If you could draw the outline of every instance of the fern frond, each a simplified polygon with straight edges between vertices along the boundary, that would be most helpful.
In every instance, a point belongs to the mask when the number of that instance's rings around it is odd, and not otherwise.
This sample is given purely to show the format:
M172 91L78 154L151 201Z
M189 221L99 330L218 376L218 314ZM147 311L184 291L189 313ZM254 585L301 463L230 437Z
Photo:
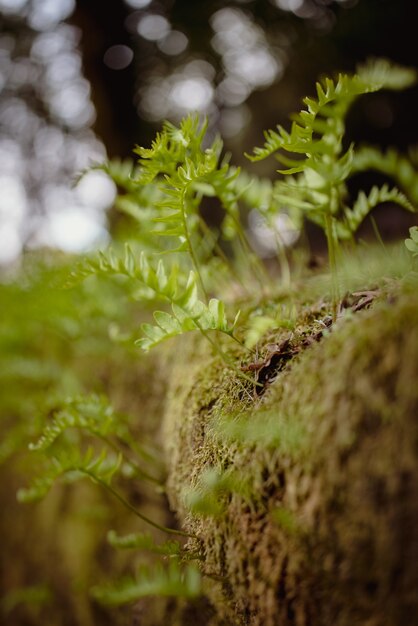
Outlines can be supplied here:
M195 330L205 331L216 330L232 336L238 318L238 314L233 324L228 325L223 302L217 299L211 299L207 305L198 298L198 281L195 273L191 270L185 287L178 280L178 270L176 266L172 266L168 272L162 259L158 263L156 269L150 264L145 254L141 252L138 263L130 247L126 245L124 259L115 257L111 251L106 254L102 252L95 261L89 260L79 268L78 273L84 276L90 274L121 274L137 280L148 291L144 292L146 299L152 298L170 302L173 314L158 310L154 314L156 325L146 323L142 324L141 329L145 336L135 342L146 351L165 340L188 331Z
M354 156L352 167L352 173L374 170L383 173L392 178L413 203L418 204L418 168L414 167L409 156L400 154L395 148L389 148L383 153L378 149L371 146L363 146L358 149Z
M361 223L373 208L380 204L387 202L393 202L414 213L415 209L403 193L396 188L389 189L389 186L386 184L381 187L374 186L368 195L361 190L351 210L346 208L344 212L344 220L336 222L337 235L340 240L346 239L350 239Z
M106 398L93 395L88 397L81 397L70 399L65 401L62 408L56 413L52 422L46 425L41 436L37 442L29 445L30 450L44 451L50 447L60 435L70 428L79 428L85 430L94 435L105 437L111 434L117 434L119 427L119 422Z
M93 275L121 275L135 280L139 286L138 296L145 300L152 300L156 299L172 301L182 284L177 265L172 265L168 271L162 259L158 262L156 268L152 266L144 251L140 253L138 261L130 245L126 244L124 257L117 257L112 250L106 252L99 252L96 257L84 260L70 275L69 283Z
M165 567L159 563L154 569L144 566L140 569L136 578L126 578L113 587L95 587L92 591L92 595L99 603L107 605L118 605L130 603L146 596L166 596L193 599L201 594L201 577L197 568L191 564L181 567L175 558Z
M134 180L135 176L135 165L131 159L127 159L123 160L119 159L113 159L100 164L96 165L91 168L100 170L106 173L113 181L117 186L129 191L135 191L135 186Z
M372 58L365 63L358 66L356 72L360 80L364 83L370 85L374 85L378 89L403 90L415 84L417 80L417 73L414 68L402 66L394 63L384 58Z
M76 449L63 453L52 458L50 464L46 469L43 475L35 479L30 487L20 489L17 495L18 501L27 503L40 500L45 497L55 482L61 477L73 481L81 478L88 477L94 482L110 485L112 478L119 470L122 460L121 454L117 456L108 453L104 449L99 456L94 456L94 451L90 447L84 455Z
M281 150L308 155L299 165L282 172L288 174L302 172L315 155L338 155L341 151L341 142L344 131L344 118L348 110L358 96L377 91L383 88L392 89L399 89L407 87L414 83L416 79L416 71L391 64L386 59L371 60L366 64L358 68L357 73L353 75L339 74L336 81L326 78L316 84L316 98L308 97L302 100L307 107L294 117L294 121L289 133L281 126L277 126L277 131L269 130L265 132L265 145L261 148L255 148L252 155L246 155L252 161L261 160ZM319 133L320 138L314 138L314 133Z
M177 541L171 540L158 544L154 540L150 533L134 533L120 537L115 531L112 530L108 532L107 539L111 546L118 549L137 549L146 550L156 554L167 556L178 556L181 552L181 544Z
M195 279L193 273L191 273L188 286L182 298L172 302L173 315L166 312L156 311L153 315L157 325L141 324L141 330L145 336L136 341L136 345L147 351L164 341L175 336L194 330L206 331L213 330L232 336L238 317L237 315L233 324L229 326L226 316L223 302L212 298L207 306L197 299L197 292Z

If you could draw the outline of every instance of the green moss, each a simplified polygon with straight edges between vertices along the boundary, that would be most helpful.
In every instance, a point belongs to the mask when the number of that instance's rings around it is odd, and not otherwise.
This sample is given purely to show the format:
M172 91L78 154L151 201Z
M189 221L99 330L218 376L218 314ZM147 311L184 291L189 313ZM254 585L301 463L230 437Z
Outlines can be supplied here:
M190 546L204 555L203 571L210 575L208 590L220 617L231 624L272 625L301 624L350 626L354 624L411 624L411 615L416 615L417 556L418 431L418 299L413 275L405 281L380 280L380 298L367 310L343 316L321 340L303 344L303 337L316 332L317 309L304 301L293 338L300 348L260 398L252 388L231 376L197 336L176 346L176 356L181 349L181 362L176 361L169 390L164 429L164 438L169 468L168 494L172 505L187 528L199 537ZM189 510L185 492L202 490L202 478L211 468L243 477L245 492L233 486L207 492L222 508L222 514L207 517ZM282 329L265 340L279 342L290 333ZM327 304L320 309L325 316Z

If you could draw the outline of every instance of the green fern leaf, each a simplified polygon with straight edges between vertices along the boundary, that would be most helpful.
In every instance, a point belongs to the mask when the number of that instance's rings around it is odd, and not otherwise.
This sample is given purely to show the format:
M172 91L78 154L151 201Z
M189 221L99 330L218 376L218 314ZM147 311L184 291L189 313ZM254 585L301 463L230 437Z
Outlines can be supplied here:
M208 306L197 299L196 285L194 278L189 284L188 288L183 296L172 303L173 316L166 312L156 311L153 316L158 325L142 324L141 329L145 336L137 340L136 344L146 352L160 343L175 336L194 330L206 331L210 330L219 331L232 337L238 318L238 313L232 326L229 326L226 318L224 304L216 299L211 299Z
M165 569L160 563L153 570L143 565L135 579L123 579L119 584L112 587L97 587L92 590L92 595L99 603L113 606L130 603L146 596L167 596L193 599L201 594L201 577L197 568L191 564L182 568L174 558Z
M303 101L307 108L298 115L292 125L290 133L286 132L281 126L277 126L277 131L270 130L265 132L265 143L263 148L255 148L252 155L246 155L251 161L256 161L266 158L280 150L298 153L306 154L305 165L310 164L311 156L315 154L327 155L338 155L341 150L341 142L344 129L344 118L349 108L358 96L385 88L390 89L399 89L407 87L414 83L416 79L416 71L391 64L387 60L377 59L359 67L355 75L339 74L336 81L327 78L320 83L316 83L317 99L306 97ZM314 139L314 132L318 132L319 128L317 124L319 115L328 123L320 125L321 133L319 139ZM302 162L297 171L302 171Z
M50 464L45 470L44 474L34 480L30 487L20 489L17 495L18 501L27 503L39 500L45 497L55 482L60 478L64 478L69 481L73 481L82 478L87 477L94 482L102 483L109 486L113 477L118 471L121 465L122 459L121 455L116 456L108 453L104 450L95 458L93 448L89 448L83 456L77 449L73 449L69 452L64 452L52 458Z
M156 554L167 556L179 556L181 552L181 544L177 541L169 540L160 544L156 544L150 533L134 533L120 537L115 531L112 530L108 532L107 539L111 546L118 549L137 549L146 550Z
M414 167L414 164L409 156L400 154L396 149L390 148L383 154L379 149L368 146L363 146L358 149L355 154L352 166L352 173L355 173L370 170L375 170L383 173L391 177L412 202L418 205L418 168Z
M116 434L120 430L119 423L111 407L105 398L93 395L85 398L81 397L68 400L64 403L63 408L57 412L52 423L46 425L41 436L37 442L29 445L30 450L44 451L50 447L61 434L70 428L78 428L83 429L94 435L105 437L112 433Z
M386 184L381 187L374 186L368 195L361 191L351 209L345 209L344 216L345 220L336 224L338 239L350 239L361 223L373 208L382 203L387 202L393 202L410 211L414 212L416 210L403 193L396 188L389 189Z

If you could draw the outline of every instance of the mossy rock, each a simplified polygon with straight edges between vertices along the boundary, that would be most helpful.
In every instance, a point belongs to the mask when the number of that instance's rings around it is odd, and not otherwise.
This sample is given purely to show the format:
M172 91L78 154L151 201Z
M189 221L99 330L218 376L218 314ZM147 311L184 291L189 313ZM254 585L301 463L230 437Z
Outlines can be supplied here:
M190 541L190 549L200 550L208 594L217 609L218 624L265 626L307 625L312 626L400 626L418 623L418 298L415 285L408 288L399 284L366 309L344 317L319 341L314 341L290 360L261 397L222 366L199 336L177 345L164 426L164 437L169 469L168 494L172 506L187 529L198 538ZM282 330L276 341L281 341L287 334Z

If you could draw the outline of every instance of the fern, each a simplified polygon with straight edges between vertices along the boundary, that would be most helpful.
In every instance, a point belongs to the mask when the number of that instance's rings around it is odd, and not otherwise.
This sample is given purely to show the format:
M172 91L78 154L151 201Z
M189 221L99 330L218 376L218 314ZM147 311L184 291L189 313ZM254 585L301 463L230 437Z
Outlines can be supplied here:
M136 342L145 352L165 340L188 331L199 330L206 336L206 331L217 330L235 339L233 332L239 316L238 312L232 325L228 325L223 302L215 298L211 299L208 305L199 299L198 292L197 275L191 270L186 284L183 288L178 279L178 267L173 265L167 273L165 263L160 259L155 270L142 251L140 255L138 264L130 247L126 246L124 259L117 258L111 252L107 254L100 253L96 261L89 260L77 269L73 277L99 273L104 274L122 274L139 282L142 288L141 296L145 298L162 300L171 303L173 314L157 310L154 314L156 325L146 323L142 324L141 329L145 336Z
M104 448L98 456L94 456L94 450L90 446L84 455L76 448L72 447L69 451L60 450L56 455L52 457L49 464L45 469L42 475L35 479L30 487L20 489L17 495L18 501L25 503L38 501L44 498L57 480L61 478L68 482L73 482L83 478L87 478L103 487L141 520L157 529L166 533L190 537L188 533L163 526L153 521L138 510L122 495L114 489L111 483L114 476L118 473L123 460L122 455L109 454Z
M340 240L346 239L350 239L364 219L373 208L382 203L388 202L392 202L414 213L415 209L404 194L396 188L389 189L386 184L381 187L374 186L368 195L361 190L351 209L344 208L344 221L338 222L336 226L338 236Z
M137 184L146 184L154 182L163 198L156 204L160 214L153 219L157 226L150 234L177 239L177 244L170 252L188 252L202 292L206 293L200 269L200 262L197 252L200 240L199 233L200 218L198 213L201 191L214 195L214 191L210 182L219 178L217 170L222 143L217 139L206 151L202 148L207 126L207 122L200 126L198 116L190 116L183 120L178 129L167 121L149 149L137 147L136 152L140 157ZM225 171L221 171L220 178L224 179Z
M340 74L335 82L328 78L316 84L317 98L304 98L307 108L294 117L290 133L279 127L278 132L266 131L266 142L264 148L255 148L253 156L248 156L252 160L259 160L279 151L291 152L305 156L295 162L279 153L277 158L290 166L279 172L289 175L300 174L299 178L291 175L289 182L276 184L274 195L275 200L303 213L326 230L328 215L337 225L328 228L331 239L335 233L345 239L352 236L368 212L380 202L395 201L408 210L413 210L412 206L400 192L394 189L389 192L388 187L374 188L368 197L361 193L351 211L343 205L347 193L344 183L350 175L364 166L365 162L379 163L378 155L370 152L357 159L353 144L342 154L345 128L345 117L352 103L361 95L384 88L399 89L407 87L415 82L416 74L413 70L392 65L387 60L374 60L359 68L355 75ZM386 162L394 169L393 154L389 153ZM407 178L412 175L408 167Z
M368 196L360 194L352 209L348 209L344 203L347 193L345 182L352 173L355 154L353 143L343 152L343 141L345 130L345 118L350 107L359 96L383 89L403 89L413 84L417 78L414 70L393 65L383 59L375 59L360 67L355 75L339 74L335 81L327 78L316 84L316 98L307 97L303 101L307 108L295 115L289 132L279 125L276 131L270 130L265 133L265 143L263 147L254 149L253 155L247 155L250 160L257 161L274 154L286 167L278 171L283 175L294 176L289 184L281 183L275 189L276 200L300 212L323 228L327 238L330 265L333 278L332 287L333 317L336 318L339 293L337 274L338 240L351 238L366 215L379 202L392 200L411 211L412 207L402 193L395 189L389 191L387 187L374 188ZM290 152L291 157L285 155Z
M136 441L134 442L120 414L116 414L106 398L94 395L66 399L58 409L54 409L54 419L46 424L38 441L29 444L29 449L33 451L46 452L51 448L57 439L71 429L78 429L87 434L100 439L111 449L122 457L124 462L122 469L128 471L130 475L145 479L153 483L160 484L160 480L140 467L137 461L130 459L126 450L133 451L147 461L151 459L148 451ZM74 445L73 440L69 444Z
M73 399L68 399L64 404L64 408L58 411L51 423L46 425L41 436L36 443L32 443L28 446L30 450L44 451L50 447L60 435L70 428L76 427L87 431L96 436L106 437L110 434L116 434L120 429L119 422L116 418L113 409L105 398L93 395L89 397L80 397Z
M200 475L198 483L195 488L185 490L183 495L185 502L187 508L195 515L207 517L220 517L225 511L225 498L233 493L238 494L244 498L251 498L251 481L250 477L240 474L236 471L231 469L221 472L212 467L207 469Z
M92 595L99 603L109 605L117 605L131 603L143 597L152 595L174 597L192 599L198 597L201 593L201 577L197 568L192 565L180 566L176 558L165 567L159 563L153 570L143 565L136 578L125 578L117 586L97 587L92 590Z
M88 477L94 482L109 486L114 475L118 472L122 460L122 456L109 455L105 449L98 456L94 456L94 450L90 447L84 455L77 448L73 448L67 452L62 452L58 455L53 457L50 464L46 469L43 475L35 479L30 487L19 489L17 496L19 501L27 503L37 501L43 499L50 490L54 483L61 477L71 482L81 478Z
M389 148L383 153L377 148L366 146L361 146L355 153L352 168L352 174L369 170L375 170L383 173L391 177L409 198L413 203L418 204L418 167L414 167L413 160L410 155L403 155L393 148Z
M117 257L111 249L107 253L99 252L96 258L87 259L80 263L71 273L66 286L71 287L80 280L92 275L105 276L114 276L121 275L135 282L136 298L143 300L154 300L171 301L182 287L183 282L183 275L179 273L177 265L172 265L168 271L161 258L155 268L151 265L144 251L141 252L137 261L131 247L126 243L124 257Z
M115 531L109 531L107 538L110 545L114 548L126 550L127 549L139 549L149 551L156 554L166 556L178 556L181 552L181 547L179 541L167 541L157 545L149 533L134 533L119 537Z
M176 239L176 246L169 251L187 253L197 277L199 287L206 298L207 289L203 277L203 269L213 253L229 269L236 274L222 250L215 242L214 250L209 250L210 256L204 253L210 229L203 219L200 209L203 196L217 197L226 213L222 230L225 236L228 230L227 238L233 240L242 253L242 259L248 271L260 275L259 263L251 252L244 230L241 223L236 182L240 172L238 168L230 168L227 158L221 158L222 142L217 136L209 147L205 148L207 121L200 124L198 116L189 116L180 123L178 128L166 122L150 149L137 148L136 152L140 156L137 182L141 185L153 182L163 198L155 204L160 214L153 219L156 225L151 234Z
M219 331L233 338L233 333L238 317L238 312L232 325L228 325L223 302L212 298L207 306L197 299L195 282L192 277L181 300L173 301L172 305L173 315L162 311L154 311L154 318L157 324L153 326L147 323L142 324L141 327L144 337L136 341L137 345L146 351L169 338L194 330L199 330L205 335L206 331L211 330Z
M307 108L295 116L290 133L278 125L278 132L270 130L265 132L266 142L263 148L254 148L254 155L246 155L253 161L261 160L281 150L298 154L305 154L306 158L301 162L294 163L282 173L291 174L304 171L311 164L317 165L318 155L336 156L342 152L342 138L344 131L344 118L353 102L361 95L377 91L383 88L392 89L403 89L413 84L417 78L414 70L393 65L383 59L377 59L359 67L355 75L339 74L336 82L329 78L316 83L317 98L306 97L303 101ZM320 138L316 139L314 134L319 134ZM333 172L332 179L336 179ZM324 174L327 168L323 168Z

